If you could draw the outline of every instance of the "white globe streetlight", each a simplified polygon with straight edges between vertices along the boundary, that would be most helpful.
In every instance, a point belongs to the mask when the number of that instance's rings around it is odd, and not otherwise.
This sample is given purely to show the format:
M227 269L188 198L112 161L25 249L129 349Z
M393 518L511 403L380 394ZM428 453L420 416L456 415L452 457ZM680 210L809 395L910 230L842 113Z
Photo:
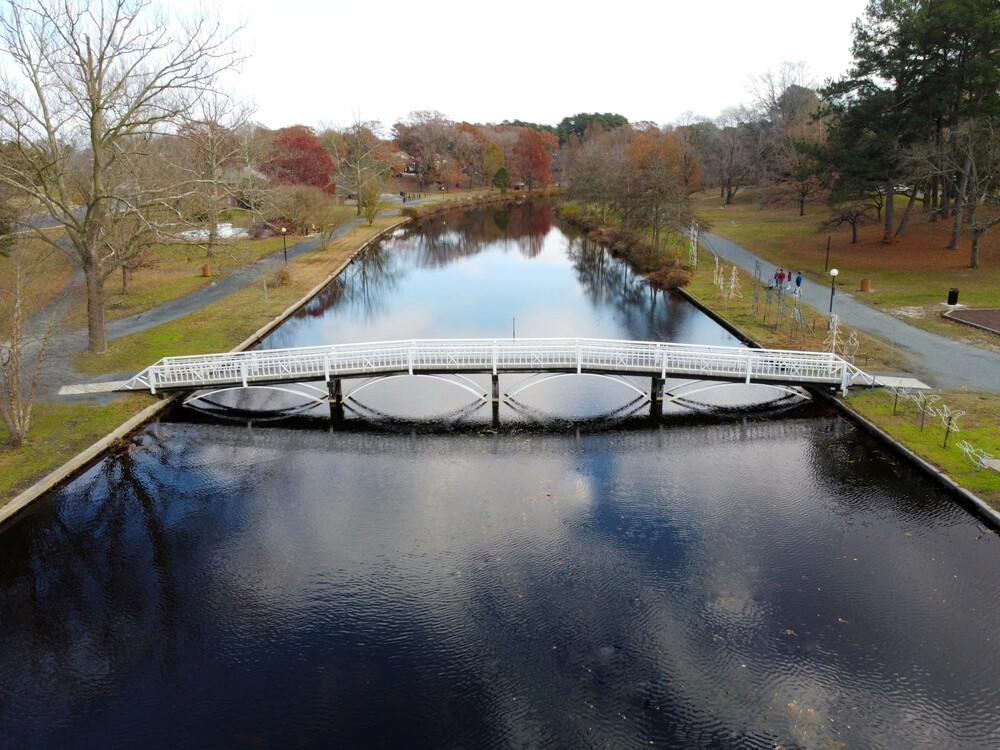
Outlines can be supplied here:
M829 313L832 318L833 312L833 306L835 293L836 283L836 279L839 274L839 270L836 268L830 269L831 285L831 289L830 304Z

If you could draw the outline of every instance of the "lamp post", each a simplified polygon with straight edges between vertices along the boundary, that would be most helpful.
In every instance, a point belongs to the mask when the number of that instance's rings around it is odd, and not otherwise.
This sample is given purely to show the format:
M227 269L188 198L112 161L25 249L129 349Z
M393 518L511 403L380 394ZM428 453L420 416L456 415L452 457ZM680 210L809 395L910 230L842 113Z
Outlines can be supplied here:
M287 266L287 255L286 232L286 227L282 226L280 230L283 242L283 246L284 262Z
M836 279L839 274L838 269L834 268L830 269L831 285L830 305L829 309L829 313L832 318L835 291Z

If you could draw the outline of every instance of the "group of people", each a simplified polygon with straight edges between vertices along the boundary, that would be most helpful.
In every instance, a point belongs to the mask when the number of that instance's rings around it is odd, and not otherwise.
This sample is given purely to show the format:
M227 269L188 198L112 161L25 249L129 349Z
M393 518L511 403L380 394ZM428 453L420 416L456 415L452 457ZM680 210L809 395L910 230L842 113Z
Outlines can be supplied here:
M784 268L778 267L775 272L769 286L780 291L792 291L794 296L800 296L803 279L802 271L797 271L794 277L790 270L786 272Z

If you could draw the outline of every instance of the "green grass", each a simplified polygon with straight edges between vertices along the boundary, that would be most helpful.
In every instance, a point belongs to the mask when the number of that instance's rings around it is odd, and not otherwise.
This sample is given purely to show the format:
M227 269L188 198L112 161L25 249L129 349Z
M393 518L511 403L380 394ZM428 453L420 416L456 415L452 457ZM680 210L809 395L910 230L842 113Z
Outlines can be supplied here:
M110 403L101 405L90 403L37 403L34 409L31 430L27 440L20 448L0 450L0 498L8 500L45 474L53 470L116 428L122 423L149 404L149 399L141 396L129 395L117 398ZM7 444L8 434L0 422L0 444Z
M994 507L1000 509L1000 472L982 468L977 469L957 446L962 439L996 457L1000 456L1000 399L993 395L968 392L942 392L940 402L952 409L964 410L966 414L957 420L960 431L950 435L947 447L943 445L945 430L939 419L926 417L924 430L920 431L920 411L912 401L899 398L896 415L892 414L894 395L891 391L881 389L851 393L847 400L849 405L923 458L944 471L963 486L981 497Z
M274 286L276 279L271 279L266 301L262 285L245 289L188 316L134 335L114 340L106 354L80 353L75 365L84 372L96 374L135 371L166 355L229 350L282 312L328 276L370 238L400 218L388 217L376 220L374 227L360 226L323 248L300 256L291 262L289 284ZM0 455L0 504L111 431L150 403L150 397L136 394L117 396L107 404L52 402L36 402L31 431L25 444L16 450L7 446L8 434L0 428Z
M363 243L390 224L399 221L398 216L376 219L373 227L359 226L326 247L300 256L289 264L290 282L279 286L276 278L268 279L268 291L265 299L263 283L246 288L180 319L110 342L107 352L100 354L83 352L76 357L75 366L83 372L96 374L139 370L162 357L218 351L227 351L278 315L331 273Z
M215 249L213 257L207 259L204 249L192 244L158 244L151 247L152 267L137 270L130 275L128 294L121 294L121 274L113 275L106 283L106 319L112 320L140 313L192 292L241 267L248 265L281 249L283 241L279 236L255 240L243 239L224 244ZM71 324L82 326L86 323L85 301L81 295L70 315ZM304 238L296 236L287 238L288 248L292 247ZM210 277L202 276L202 266L209 265Z
M872 291L857 297L920 328L987 347L1000 347L1000 338L941 318L948 288L960 288L962 303L977 307L1000 307L1000 232L992 233L984 242L982 267L975 269L967 268L970 238L963 233L958 251L945 250L950 230L950 220L929 224L919 212L912 217L909 229L895 244L881 244L882 229L878 225L862 228L859 245L851 244L849 227L829 231L819 226L830 212L825 205L810 204L805 217L799 217L797 208L788 207L761 209L756 191L744 191L729 207L723 207L717 194L707 192L693 197L696 214L710 222L712 231L742 245L775 264L801 271L821 283L830 283L825 267L827 234L832 237L830 265L842 272L837 282L844 290L856 293L863 278L870 279ZM906 201L897 201L897 216L901 215Z

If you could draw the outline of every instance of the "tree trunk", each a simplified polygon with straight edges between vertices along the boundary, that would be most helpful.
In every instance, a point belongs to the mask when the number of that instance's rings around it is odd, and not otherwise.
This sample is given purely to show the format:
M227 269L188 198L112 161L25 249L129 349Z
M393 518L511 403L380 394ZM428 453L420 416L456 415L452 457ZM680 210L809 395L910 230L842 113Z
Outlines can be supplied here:
M982 233L982 231L976 227L973 227L972 244L970 258L970 267L975 269L979 267L980 259L979 245Z
M805 215L805 204L806 196L801 194L800 193L799 200L799 210L800 208L799 216L801 217Z
M88 264L84 269L86 283L87 301L88 337L88 350L92 352L105 352L107 348L107 343L105 327L105 315L103 293L103 279L97 267L93 264Z
M851 223L852 231L852 239L851 244L857 244L858 240L858 226L857 222Z
M954 220L951 232L951 238L947 247L951 250L957 250L962 222L965 208L969 174L972 165L971 160L971 154L967 154L964 161L961 175L956 195L955 203Z
M916 198L916 187L914 186L911 191L905 210L898 227L895 233L895 237L900 237L905 232Z
M128 294L128 269L124 264L121 269L122 273L122 295L124 296Z
M894 215L895 181L892 175L886 181L885 197L884 226L884 231L883 242L891 242L894 223Z

